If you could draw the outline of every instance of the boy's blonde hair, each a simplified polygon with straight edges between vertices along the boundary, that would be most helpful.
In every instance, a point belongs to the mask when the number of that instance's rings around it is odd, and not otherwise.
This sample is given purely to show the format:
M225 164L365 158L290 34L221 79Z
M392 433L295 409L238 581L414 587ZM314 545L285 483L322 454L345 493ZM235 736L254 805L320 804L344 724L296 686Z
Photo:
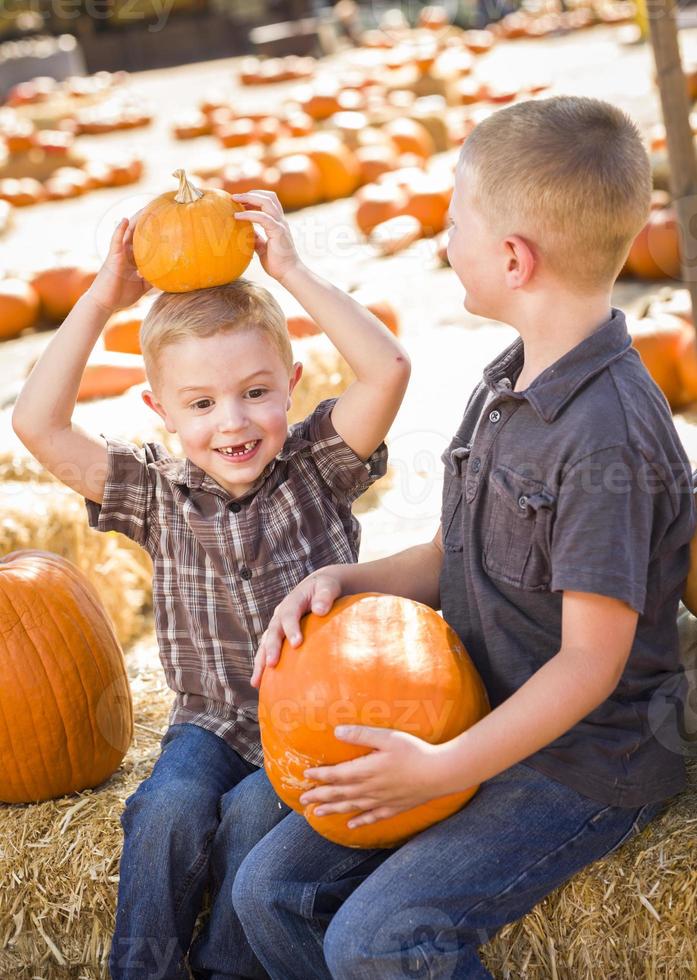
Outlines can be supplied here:
M599 288L612 284L620 272L632 242L648 218L652 185L650 162L636 126L623 111L601 100L579 97L558 97L523 102L498 111L478 125L463 145L459 165L463 167L479 211L501 235L518 234L539 250L547 267L574 287Z
M228 284L181 293L163 293L159 295L143 321L140 332L140 341L147 373L151 384L156 384L158 358L166 347L185 339L208 337L220 332L257 330L263 334L275 349L290 374L293 362L292 351L285 317L278 303L267 290L246 279L240 278Z

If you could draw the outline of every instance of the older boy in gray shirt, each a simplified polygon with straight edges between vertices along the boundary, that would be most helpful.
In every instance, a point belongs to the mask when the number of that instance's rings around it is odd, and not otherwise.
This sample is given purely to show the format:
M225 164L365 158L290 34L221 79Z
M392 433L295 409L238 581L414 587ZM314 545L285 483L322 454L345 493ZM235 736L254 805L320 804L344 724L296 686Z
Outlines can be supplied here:
M258 654L255 678L278 658L283 633L296 645L303 612L324 613L340 593L393 592L438 607L463 640L488 687L493 712L462 735L435 747L403 732L353 726L336 735L374 750L348 763L307 771L317 785L300 799L324 813L346 813L350 827L377 821L444 794L483 784L468 806L389 853L342 849L318 836L300 815L291 814L248 855L236 878L233 899L251 946L273 980L386 980L419 975L469 979L489 977L477 947L588 863L608 853L641 828L684 783L676 714L683 693L675 623L694 525L690 470L665 401L632 348L622 313L611 308L611 289L633 239L647 218L651 184L649 161L634 124L618 109L593 99L559 98L516 104L481 123L462 147L451 208L450 264L466 288L467 310L514 325L521 337L489 366L468 404L460 427L447 452L441 526L433 542L373 563L317 570L279 606Z

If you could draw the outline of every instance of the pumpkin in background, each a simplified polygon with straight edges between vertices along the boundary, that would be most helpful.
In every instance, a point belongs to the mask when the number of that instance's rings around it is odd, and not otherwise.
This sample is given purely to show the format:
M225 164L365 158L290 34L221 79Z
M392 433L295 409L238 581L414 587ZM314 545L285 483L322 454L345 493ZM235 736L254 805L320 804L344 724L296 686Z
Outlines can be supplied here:
M282 206L286 210L293 210L314 205L320 201L322 190L322 183L320 171L314 161L304 154L292 154L277 161L275 168L277 172L276 187L276 192Z
M677 218L673 207L656 209L651 212L647 223L637 236L632 244L625 265L625 270L640 279L663 279L668 278L679 279L681 275L681 264L680 247Z
M396 145L399 154L412 153L424 159L432 156L435 151L435 146L432 138L426 127L417 121L406 117L398 117L387 123L384 127L384 131Z
M367 236L378 224L404 213L407 203L407 195L403 188L393 183L374 183L366 185L357 192L354 198L356 202L355 220L358 227L363 234Z
M679 365L687 344L693 339L693 330L681 318L667 314L653 316L629 323L632 344L639 353L644 364L652 378L662 391L672 409L678 408L686 402Z
M144 297L132 306L119 310L110 317L106 324L102 335L105 350L133 354L141 355L140 336L140 330L143 322L154 301L154 296Z
M338 724L362 724L405 730L435 745L452 739L484 717L489 707L482 682L457 635L436 612L422 604L393 595L361 594L340 598L326 616L307 615L302 622L303 644L291 650L286 642L279 664L264 671L260 689L259 715L266 770L275 791L290 807L304 815L316 831L336 843L356 847L392 847L461 808L476 791L476 786L432 801L375 824L348 830L350 815L339 814L317 817L313 806L302 807L298 797L313 785L303 774L308 767L331 765L363 755L371 750L336 740L332 730Z
M300 338L317 335L322 332L319 326L309 315L300 313L286 317L288 331L291 337Z
M39 297L30 283L20 279L10 278L0 280L0 340L15 337L22 331L35 323L38 315L39 307Z
M201 191L188 181L184 170L179 170L173 175L179 179L179 189L159 196L142 210L135 227L133 239L134 258L140 274L155 287L168 292L185 292L224 284L236 279L246 270L254 252L254 232L250 222L236 222L234 214L245 209L222 190L212 189Z
M0 729L0 800L7 803L38 802L93 787L104 781L117 769L131 741L133 725L131 697L123 657L110 620L91 584L75 565L60 556L46 552L28 550L15 552L0 560L0 710Z
M90 357L82 375L77 398L79 402L99 398L117 397L134 385L145 382L146 374L142 356L135 354L101 350L96 350Z
M400 325L399 316L396 310L389 301L380 299L372 299L365 295L359 292L352 294L354 298L368 309L374 315L396 336L400 333Z
M445 226L452 190L452 180L429 174L419 178L406 188L407 202L404 208L404 213L416 217L421 223L424 235L430 237L442 232Z
M52 321L59 322L67 316L77 301L87 290L95 279L97 270L87 265L77 264L67 264L39 271L32 279L32 284L39 296L42 314Z
M395 169L397 165L397 154L393 144L389 143L377 143L358 147L355 154L359 165L360 179L361 184L373 183L382 175Z
M317 166L320 172L322 198L327 201L350 196L357 188L360 177L360 169L355 155L335 135L328 133L320 133L308 138L305 151Z

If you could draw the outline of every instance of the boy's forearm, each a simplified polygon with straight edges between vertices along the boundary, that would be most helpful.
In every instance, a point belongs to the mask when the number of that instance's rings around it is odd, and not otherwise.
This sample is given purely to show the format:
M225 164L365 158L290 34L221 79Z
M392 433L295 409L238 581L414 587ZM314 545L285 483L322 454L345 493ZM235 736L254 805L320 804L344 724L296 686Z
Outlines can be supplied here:
M347 294L311 271L305 265L297 267L282 281L282 285L298 300L308 313L326 333L353 370L359 381L367 382L384 383L385 373L392 365L397 373L402 373L407 367L409 362L405 351L390 331L373 314Z
M335 565L330 569L321 569L317 574L330 571L339 581L344 595L368 592L377 592L401 596L417 601L436 609L440 609L440 593L439 584L442 561L442 553L434 542L429 542L384 558L364 563Z
M23 387L15 406L12 419L15 430L23 441L35 434L43 439L52 430L63 428L70 423L84 369L89 356L100 335L109 316L109 311L95 303L89 294L85 294L79 300L50 342L35 365Z
M526 758L564 734L608 697L617 684L617 677L610 672L599 670L597 665L581 654L571 654L561 651L537 671L515 693L469 730L442 746L438 766L443 794L461 790L489 779Z

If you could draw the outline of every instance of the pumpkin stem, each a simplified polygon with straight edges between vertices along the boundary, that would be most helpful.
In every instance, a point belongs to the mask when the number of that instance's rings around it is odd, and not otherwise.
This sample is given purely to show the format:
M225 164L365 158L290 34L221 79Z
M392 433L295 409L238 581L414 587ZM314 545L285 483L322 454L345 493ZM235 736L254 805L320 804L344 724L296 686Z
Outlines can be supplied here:
M194 203L203 196L203 192L189 181L184 170L180 169L174 172L173 176L179 180L179 187L174 199L177 203L184 204L189 204Z

